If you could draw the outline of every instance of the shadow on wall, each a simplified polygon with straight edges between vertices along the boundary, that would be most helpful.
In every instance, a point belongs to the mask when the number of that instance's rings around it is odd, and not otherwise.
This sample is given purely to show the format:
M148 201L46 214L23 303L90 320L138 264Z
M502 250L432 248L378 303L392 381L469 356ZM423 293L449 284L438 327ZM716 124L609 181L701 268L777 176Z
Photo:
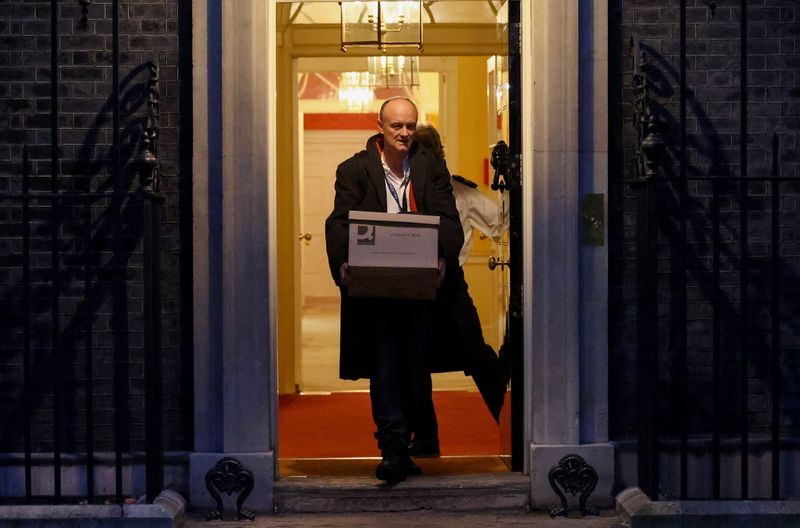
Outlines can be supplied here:
M0 202L14 211L11 221L0 227L8 238L12 236L16 254L3 258L2 272L12 279L0 296L0 325L2 365L13 370L13 376L4 375L0 418L5 425L0 431L0 452L24 451L27 415L31 419L33 451L52 451L54 409L60 410L60 440L63 451L78 450L85 437L87 420L86 381L91 369L95 443L98 449L114 449L114 427L124 428L120 437L143 444L143 361L142 308L142 258L140 246L143 232L142 197L133 191L137 174L132 168L149 116L142 110L152 91L154 64L144 63L131 70L120 82L119 181L115 181L115 156L110 142L113 96L108 97L94 118L73 163L63 163L63 170L72 174L59 179L65 190L88 195L59 197L56 211L58 235L58 272L55 278L51 257L51 200L45 192L30 200L30 313L22 312L26 290L22 277L22 199L0 197ZM25 403L23 371L25 317L29 318L31 340L29 402ZM34 188L50 181L49 174L34 174L30 179ZM60 331L53 336L53 307L57 307ZM39 146L31 149L49 159L50 146ZM60 351L61 362L54 365L54 343ZM114 399L122 410L115 418ZM50 162L42 164L42 171L49 170ZM56 382L60 396L54 401ZM127 451L132 445L117 446ZM87 329L92 339L87 345ZM20 174L28 169L21 164ZM88 266L90 277L84 277Z
M687 91L687 122L696 123L697 130L687 134L687 192L682 205L679 184L681 122L678 105L680 76L668 60L649 45L639 45L647 61L641 66L650 86L650 111L656 116L667 147L656 188L659 241L659 348L662 373L659 412L664 421L660 428L666 434L678 434L682 419L688 419L688 430L696 434L710 433L713 426L711 402L711 354L713 338L712 309L716 301L720 318L719 347L722 356L721 387L722 433L740 432L743 394L747 394L751 432L769 431L772 339L771 295L774 276L772 265L772 192L799 193L797 182L770 183L770 176L778 176L780 160L777 132L748 134L748 174L751 179L746 185L747 229L744 235L740 229L741 187L739 164L728 161L732 152L738 154L738 117L723 119L708 116L705 108L719 102L731 105L731 115L738 113L738 88L732 88L724 101L703 102L691 86ZM781 257L778 276L781 305L779 338L783 355L782 367L781 427L795 433L800 432L800 378L797 361L785 354L800 345L800 302L800 279L796 254ZM678 362L672 360L685 330L687 334L687 351L691 380L688 384L690 394L680 394ZM747 328L742 325L740 295L740 249L743 236L747 237L746 277L748 282ZM795 213L778 210L779 235L783 241L800 234L800 217ZM748 342L748 388L740 387L742 338ZM684 280L687 286L687 326L672 315L680 313ZM720 288L715 287L712 263L716 246L720 268ZM687 251L685 274L678 257L685 240L681 223L685 222ZM719 235L715 244L713 214L718 214ZM684 408L688 417L677 414Z

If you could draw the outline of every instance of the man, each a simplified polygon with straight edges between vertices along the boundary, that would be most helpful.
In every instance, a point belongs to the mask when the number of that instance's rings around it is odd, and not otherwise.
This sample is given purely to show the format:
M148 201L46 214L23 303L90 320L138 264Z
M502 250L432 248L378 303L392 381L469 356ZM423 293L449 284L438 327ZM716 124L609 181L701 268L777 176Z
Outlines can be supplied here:
M439 320L449 332L438 336L437 347L446 347L464 356L466 365L465 374L472 376L487 407L495 420L499 422L500 414L504 401L510 374L509 368L502 346L500 358L484 340L478 313L470 296L462 267L469 257L473 227L497 241L508 226L507 220L494 202L477 189L476 184L455 174L452 178L454 195L464 235L464 242L459 255L459 268L450 270L452 290L440 297ZM412 457L437 457L440 453L437 418L429 389L419 400L420 406L415 413L413 437L409 452ZM424 146L440 159L445 160L444 149L438 132L432 125L422 125L416 128L413 141Z
M420 213L439 216L439 282L444 290L450 280L446 269L458 269L458 253L464 241L446 165L426 149L411 144L418 114L416 106L409 98L390 98L381 105L378 121L379 133L369 139L365 149L339 165L336 174L334 207L326 222L326 245L332 277L341 290L341 327L340 378L345 379L369 378L372 413L382 460L375 470L377 478L392 483L404 480L407 474L419 471L408 456L408 442L420 396L431 365L448 368L447 361L434 357L435 301L428 301L348 297L347 288L353 281L348 272L348 212L354 210L399 213ZM450 370L463 370L459 365L452 365Z

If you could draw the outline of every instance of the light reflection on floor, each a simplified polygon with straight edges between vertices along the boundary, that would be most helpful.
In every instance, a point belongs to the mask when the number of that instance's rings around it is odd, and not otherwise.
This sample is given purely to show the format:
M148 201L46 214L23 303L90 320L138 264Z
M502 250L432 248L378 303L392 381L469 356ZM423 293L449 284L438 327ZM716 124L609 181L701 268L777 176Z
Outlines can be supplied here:
M279 470L281 477L373 477L378 458L342 458L340 459L281 459L279 463ZM420 466L425 476L435 476L488 473L504 473L510 471L510 457L502 456L485 456L481 457L459 457L419 458L414 461Z

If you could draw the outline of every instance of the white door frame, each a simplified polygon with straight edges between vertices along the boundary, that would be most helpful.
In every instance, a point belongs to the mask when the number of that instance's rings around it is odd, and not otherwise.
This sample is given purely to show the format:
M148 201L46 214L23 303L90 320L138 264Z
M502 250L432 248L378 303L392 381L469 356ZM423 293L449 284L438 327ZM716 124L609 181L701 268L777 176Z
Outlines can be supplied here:
M236 456L255 473L256 487L247 504L254 509L271 510L273 482L277 475L276 282L276 88L275 0L194 0L193 5L193 102L195 115L193 152L195 416L195 450L190 457L190 503L196 507L213 506L203 486L204 473L223 456ZM578 237L580 195L586 192L607 193L607 0L533 0L521 2L522 38L523 221L525 226L524 275L525 446L524 472L531 475L533 506L554 505L555 495L546 489L546 473L562 452L578 452L602 474L595 495L602 496L613 480L613 453L607 437L607 294L607 247L581 248Z

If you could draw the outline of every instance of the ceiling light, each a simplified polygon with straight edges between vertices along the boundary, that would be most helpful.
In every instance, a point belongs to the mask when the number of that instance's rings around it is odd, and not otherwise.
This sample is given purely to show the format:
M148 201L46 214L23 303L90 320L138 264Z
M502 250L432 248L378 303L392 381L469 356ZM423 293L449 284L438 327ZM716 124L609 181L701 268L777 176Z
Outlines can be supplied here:
M419 51L423 49L422 34L422 1L379 0L377 1L367 1L339 2L341 17L341 48L343 52L353 46L374 46L384 52L389 47L416 47Z
M368 68L370 76L370 82L373 87L391 88L400 87L415 87L419 86L419 59L415 56L374 56L368 57Z
M366 112L371 109L374 98L374 93L370 83L370 76L369 72L343 72L340 77L338 93L340 104L349 111L354 112Z

